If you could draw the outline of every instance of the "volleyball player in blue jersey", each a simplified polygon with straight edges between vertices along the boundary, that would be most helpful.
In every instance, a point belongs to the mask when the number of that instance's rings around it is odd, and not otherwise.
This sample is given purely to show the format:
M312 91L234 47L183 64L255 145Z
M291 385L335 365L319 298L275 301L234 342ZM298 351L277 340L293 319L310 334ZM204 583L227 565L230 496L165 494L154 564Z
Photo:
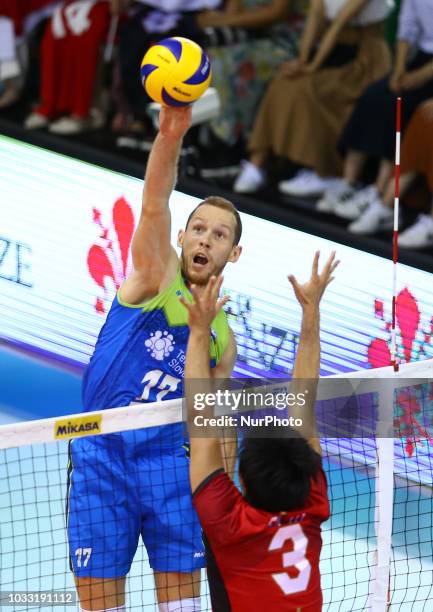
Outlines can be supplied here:
M228 262L236 262L240 255L241 220L233 204L222 198L212 196L201 202L188 219L186 228L178 233L178 246L183 248L179 259L170 242L170 213L168 201L174 187L182 138L190 126L191 109L164 107L160 114L160 126L147 165L141 215L132 242L133 271L118 291L99 337L83 382L83 401L85 411L101 410L134 402L150 402L183 397L183 373L189 332L187 311L178 298L191 299L188 287L191 282L203 291L211 275L218 275ZM199 569L205 564L200 525L192 506L183 428L181 423L135 431L76 439L71 443L68 475L67 518L71 565L83 610L101 610L120 611L125 609L125 578L129 571L141 534L153 570L160 612L191 612L200 610ZM235 360L236 346L224 312L220 311L214 320L209 340L211 365L214 376L221 378L230 377Z

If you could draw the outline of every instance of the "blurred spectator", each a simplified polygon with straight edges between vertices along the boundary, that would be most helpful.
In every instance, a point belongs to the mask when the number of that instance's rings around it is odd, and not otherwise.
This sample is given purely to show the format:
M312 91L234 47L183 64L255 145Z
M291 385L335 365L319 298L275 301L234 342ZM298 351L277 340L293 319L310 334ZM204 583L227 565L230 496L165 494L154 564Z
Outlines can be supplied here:
M213 73L212 86L217 89L221 102L221 112L218 118L209 123L214 134L227 145L234 145L239 139L244 140L250 132L258 107L266 86L284 60L295 57L303 23L306 3L293 0L233 0L226 3L224 10L203 13L199 18L199 23L207 35L207 52L211 60ZM218 38L218 29L226 37L222 45Z
M41 21L53 13L56 3L52 0L0 0L0 109L6 108L18 101L24 82L27 63L27 54L26 37Z
M401 158L400 195L403 202L406 195L417 178L421 175L426 179L430 193L430 197L433 198L433 99L420 105L408 124L402 143ZM398 244L405 248L420 248L433 247L433 200L432 198L430 214L420 214L415 223L400 234ZM386 211L390 211L391 216L394 200L394 179L390 178L387 183L380 206Z
M203 33L198 24L197 19L201 11L219 8L223 0L139 0L139 2L129 2L128 18L121 26L119 36L119 56L116 93L118 111L113 121L112 126L115 131L126 131L139 132L143 130L148 119L146 111L149 100L142 86L140 78L140 67L143 56L151 45L161 39L172 36L185 36L203 45Z
M383 36L383 22L391 8L388 0L312 0L303 34L298 58L284 63L279 73L271 82L258 112L249 146L251 153L250 161L245 163L233 189L238 192L254 192L265 183L264 165L269 154L287 158L304 168L292 180L280 182L279 187L282 192L294 195L317 195L323 192L330 183L323 177L336 176L342 172L342 160L337 150L337 140L358 96L370 84L386 73L390 64L389 50ZM320 34L320 43L315 47L315 41Z
M41 70L40 103L25 121L25 128L35 129L49 126L49 131L60 134L74 134L89 129L100 127L103 123L103 115L99 109L91 107L98 81L98 70L101 57L101 46L106 38L110 21L110 4L108 0L64 0L56 9L45 31L41 47ZM112 1L117 6L117 0Z
M394 7L389 16L386 22L385 29L385 35L388 42L391 48L395 48L394 47L396 40L398 25L398 17L400 12L401 0L394 0Z
M340 142L342 150L347 151L344 167L344 180L328 191L318 205L319 210L332 211L339 216L353 221L348 228L350 232L366 234L391 227L393 222L391 209L382 207L380 199L393 172L395 153L395 132L396 98L399 93L402 97L402 132L419 104L433 96L433 0L404 0L399 20L398 41L394 66L391 76L382 79L368 88L359 99L342 135ZM356 191L356 183L360 179L365 163L369 157L380 161L379 168L375 184ZM410 50L416 50L415 56L408 62Z

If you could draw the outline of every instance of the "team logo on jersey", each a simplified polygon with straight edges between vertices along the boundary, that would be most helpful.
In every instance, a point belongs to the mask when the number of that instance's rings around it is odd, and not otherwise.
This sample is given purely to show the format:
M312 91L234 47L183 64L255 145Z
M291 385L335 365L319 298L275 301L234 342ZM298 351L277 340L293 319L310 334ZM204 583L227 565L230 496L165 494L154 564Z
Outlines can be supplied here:
M101 429L102 415L82 416L55 421L54 428L54 438L57 439L71 438L100 433Z
M162 332L159 330L154 333L151 333L150 338L145 341L145 345L148 351L155 360L162 361L166 356L167 358L174 349L175 342L172 334L170 334L166 331Z

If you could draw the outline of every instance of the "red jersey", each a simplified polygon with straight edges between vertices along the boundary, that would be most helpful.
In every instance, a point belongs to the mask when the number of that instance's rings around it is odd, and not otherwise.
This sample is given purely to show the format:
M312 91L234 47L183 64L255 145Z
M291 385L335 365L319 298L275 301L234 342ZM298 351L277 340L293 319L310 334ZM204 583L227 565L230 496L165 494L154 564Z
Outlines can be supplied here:
M54 5L56 0L0 0L0 16L5 16L10 18L14 23L14 30L16 35L21 35L23 32L23 27L26 20L31 13L41 13L43 16L47 13L43 10L50 5Z
M320 584L319 561L322 543L321 534L321 523L329 518L330 514L326 476L321 468L311 483L310 494L303 509L284 513L272 513L255 508L246 501L227 474L221 469L209 476L197 489L193 496L193 502L215 558L229 598L232 612L262 612L266 611L317 612L322 611L322 593Z
M101 45L105 40L110 20L109 0L65 0L56 9L45 31L41 47L41 88L40 93L41 101L35 112L51 118L64 114L86 118L89 113L94 92L96 73L100 55Z

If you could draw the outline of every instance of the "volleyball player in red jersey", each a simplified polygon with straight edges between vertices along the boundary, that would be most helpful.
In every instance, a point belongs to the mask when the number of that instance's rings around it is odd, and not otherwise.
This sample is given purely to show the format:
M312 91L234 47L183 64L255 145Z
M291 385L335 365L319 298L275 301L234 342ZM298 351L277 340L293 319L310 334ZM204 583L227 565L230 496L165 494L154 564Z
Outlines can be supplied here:
M227 299L217 300L222 278L212 277L204 293L199 295L192 286L193 304L182 301L189 312L190 333L186 361L185 382L191 386L187 390L191 451L190 476L194 505L213 554L226 593L213 596L213 612L278 612L320 612L322 608L322 593L320 583L319 562L321 547L321 523L329 518L330 513L326 477L322 467L320 442L315 423L314 400L320 365L320 301L338 263L333 252L322 271L318 272L319 252L315 256L310 280L301 286L293 276L289 276L295 295L302 308L303 315L299 344L293 372L294 383L309 388L309 401L290 410L290 416L302 419L303 428L291 430L289 437L285 428L268 437L245 436L239 459L239 473L243 495L224 470L218 433L215 428L207 427L204 437L199 437L195 419L198 413L194 409L193 380L208 381L210 376L207 356L211 331L210 323ZM201 417L212 416L207 407Z

